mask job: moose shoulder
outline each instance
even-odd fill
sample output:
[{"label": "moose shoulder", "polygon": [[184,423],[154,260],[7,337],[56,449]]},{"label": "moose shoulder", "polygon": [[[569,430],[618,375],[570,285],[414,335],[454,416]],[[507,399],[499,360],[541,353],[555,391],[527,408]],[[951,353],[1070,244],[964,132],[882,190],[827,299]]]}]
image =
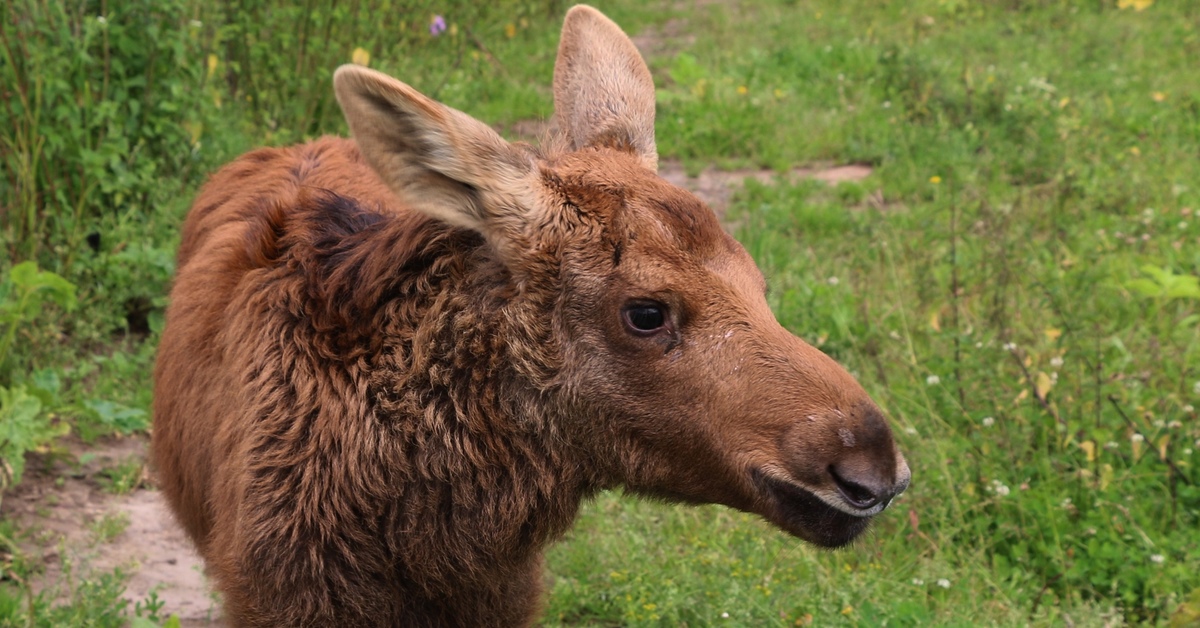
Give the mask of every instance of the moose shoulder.
[{"label": "moose shoulder", "polygon": [[555,136],[541,148],[506,142],[483,123],[427,98],[401,82],[362,67],[342,67],[333,82],[355,140],[325,138],[303,146],[250,152],[212,177],[188,214],[156,370],[153,455],[168,502],[206,561],[233,623],[247,626],[524,625],[540,610],[542,550],[569,527],[582,500],[609,486],[690,502],[714,502],[759,514],[792,534],[824,547],[854,540],[910,479],[882,413],[847,371],[779,326],[765,302],[763,277],[747,254],[700,201],[656,176],[653,81],[637,50],[617,26],[592,8],[577,6],[566,17],[554,75]]}]

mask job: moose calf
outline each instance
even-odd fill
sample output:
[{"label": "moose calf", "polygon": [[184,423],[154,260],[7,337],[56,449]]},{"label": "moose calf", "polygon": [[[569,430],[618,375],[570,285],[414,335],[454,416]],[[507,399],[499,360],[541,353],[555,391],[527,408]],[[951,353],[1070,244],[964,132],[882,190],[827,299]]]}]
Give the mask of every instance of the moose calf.
[{"label": "moose calf", "polygon": [[372,69],[347,65],[336,72],[333,85],[355,140],[325,138],[298,147],[252,151],[211,177],[187,217],[155,375],[153,457],[168,503],[204,558],[233,623],[240,626],[510,626],[530,624],[540,610],[542,550],[570,526],[582,501],[610,486],[672,500],[719,503],[763,516],[790,534],[829,548],[850,543],[909,481],[909,471],[878,408],[846,370],[778,325],[764,299],[765,281],[749,256],[701,201],[656,176],[653,80],[641,56],[619,27],[592,8],[577,5],[566,16],[554,74],[555,130],[543,147],[508,143],[486,125]]}]

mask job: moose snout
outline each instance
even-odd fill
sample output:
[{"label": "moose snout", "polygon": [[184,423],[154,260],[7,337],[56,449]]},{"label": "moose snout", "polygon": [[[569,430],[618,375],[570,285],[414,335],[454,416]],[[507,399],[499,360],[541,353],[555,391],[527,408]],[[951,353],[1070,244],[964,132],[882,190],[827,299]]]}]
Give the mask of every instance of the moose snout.
[{"label": "moose snout", "polygon": [[842,461],[830,465],[828,472],[839,494],[846,503],[856,509],[867,510],[881,504],[883,508],[887,507],[891,500],[904,491],[909,485],[911,473],[903,458],[898,458],[893,465],[883,468],[875,464],[861,464],[861,460]]},{"label": "moose snout", "polygon": [[814,478],[821,488],[819,492],[830,505],[849,514],[872,515],[886,508],[893,499],[907,488],[911,479],[911,472],[903,456],[898,450],[891,431],[882,413],[873,403],[865,402],[846,412],[836,410],[827,415],[827,421],[821,428],[822,435],[814,439],[825,445],[820,449],[825,455],[812,457],[809,468],[819,476]]}]

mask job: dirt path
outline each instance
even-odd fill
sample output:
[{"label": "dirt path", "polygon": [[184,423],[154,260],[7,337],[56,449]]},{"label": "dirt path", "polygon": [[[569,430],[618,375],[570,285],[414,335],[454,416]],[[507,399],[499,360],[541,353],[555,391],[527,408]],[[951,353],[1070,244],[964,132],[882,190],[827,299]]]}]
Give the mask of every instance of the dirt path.
[{"label": "dirt path", "polygon": [[[164,603],[160,616],[178,615],[184,626],[221,626],[219,605],[209,591],[202,564],[182,530],[175,524],[159,492],[152,489],[152,479],[145,475],[146,439],[142,437],[104,439],[91,445],[70,438],[61,443],[61,450],[47,454],[30,454],[24,479],[4,496],[1,516],[16,523],[23,534],[17,543],[27,559],[43,568],[32,580],[33,589],[64,601],[71,597],[71,585],[90,575],[106,573],[118,568],[128,575],[124,597],[132,604],[146,599],[153,590]],[[115,494],[113,484],[137,485],[121,494]]]}]

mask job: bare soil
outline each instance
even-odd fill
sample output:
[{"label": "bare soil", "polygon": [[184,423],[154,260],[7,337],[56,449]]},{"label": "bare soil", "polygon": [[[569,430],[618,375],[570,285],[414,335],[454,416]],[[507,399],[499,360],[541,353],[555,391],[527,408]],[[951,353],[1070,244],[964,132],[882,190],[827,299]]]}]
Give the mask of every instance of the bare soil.
[{"label": "bare soil", "polygon": [[[868,177],[873,171],[871,166],[864,164],[812,164],[781,173],[768,169],[744,169],[724,170],[708,167],[695,176],[690,176],[680,161],[667,159],[659,162],[659,175],[672,184],[687,189],[711,207],[723,219],[734,192],[749,178],[767,184],[780,180],[814,179],[834,185],[844,182],[860,181]],[[537,145],[546,139],[552,131],[550,120],[523,120],[498,130],[511,140],[523,141]],[[868,202],[876,202],[872,197]]]},{"label": "bare soil", "polygon": [[[17,544],[27,560],[42,567],[31,583],[35,591],[62,601],[70,598],[72,583],[118,568],[128,575],[124,597],[132,604],[145,600],[153,590],[164,603],[160,615],[178,614],[184,626],[221,626],[219,604],[209,590],[200,559],[180,527],[175,522],[145,469],[147,443],[144,436],[107,439],[89,445],[72,438],[62,442],[56,451],[29,455],[24,479],[4,496],[0,517],[16,522],[21,533]],[[142,465],[139,486],[121,495],[104,486],[103,471],[121,465]],[[119,532],[123,520],[128,524]]]}]

